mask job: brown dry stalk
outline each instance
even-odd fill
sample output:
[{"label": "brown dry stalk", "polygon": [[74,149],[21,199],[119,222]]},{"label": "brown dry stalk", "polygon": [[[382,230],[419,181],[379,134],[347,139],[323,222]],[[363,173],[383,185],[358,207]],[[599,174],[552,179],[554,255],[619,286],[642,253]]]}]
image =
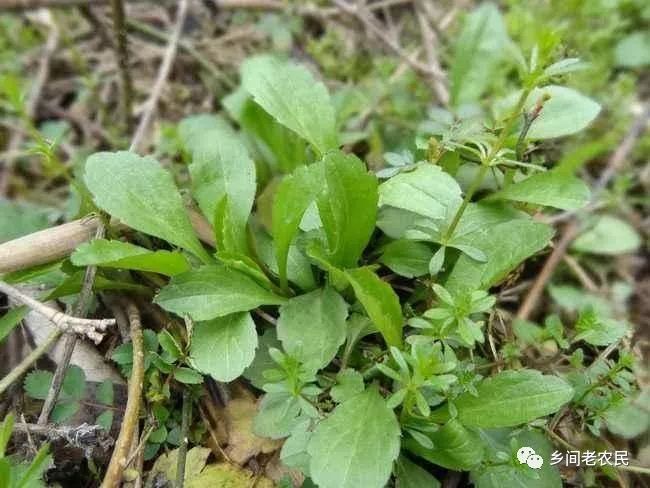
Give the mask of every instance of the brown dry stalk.
[{"label": "brown dry stalk", "polygon": [[123,123],[128,132],[131,127],[131,120],[133,97],[133,85],[129,68],[128,39],[125,17],[124,5],[123,0],[111,0],[112,13],[114,34],[116,39],[115,47],[121,82],[121,87],[122,91],[120,99]]},{"label": "brown dry stalk", "polygon": [[144,361],[143,336],[139,311],[134,304],[128,303],[126,307],[130,326],[131,338],[133,346],[133,362],[131,375],[128,386],[128,397],[123,420],[113,453],[102,484],[100,488],[116,488],[120,486],[129,451],[132,445],[134,436],[138,423],[144,376]]},{"label": "brown dry stalk", "polygon": [[66,314],[48,306],[38,301],[5,282],[0,280],[0,291],[15,300],[25,305],[34,311],[44,316],[64,332],[72,332],[86,336],[97,343],[101,342],[103,338],[103,333],[109,325],[115,325],[115,319],[89,319],[74,317]]}]

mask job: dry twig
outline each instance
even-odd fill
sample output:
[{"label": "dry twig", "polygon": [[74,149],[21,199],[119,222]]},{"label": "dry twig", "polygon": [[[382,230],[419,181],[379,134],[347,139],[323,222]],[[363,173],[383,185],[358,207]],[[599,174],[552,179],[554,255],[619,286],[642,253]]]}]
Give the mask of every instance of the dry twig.
[{"label": "dry twig", "polygon": [[131,120],[133,93],[133,86],[129,67],[128,41],[123,0],[111,0],[114,33],[116,40],[115,44],[118,66],[120,74],[122,91],[121,102],[121,106],[123,122],[127,131],[131,128]]},{"label": "dry twig", "polygon": [[116,488],[120,485],[125,467],[129,450],[133,442],[134,434],[138,425],[139,413],[144,377],[144,363],[143,336],[139,311],[135,305],[130,302],[127,306],[127,313],[130,325],[133,348],[133,365],[128,387],[128,397],[123,420],[115,447],[101,487],[106,488]]},{"label": "dry twig", "polygon": [[150,95],[144,106],[144,111],[134,135],[131,144],[130,151],[137,152],[144,136],[155,114],[159,100],[173,64],[178,48],[179,41],[181,36],[187,13],[188,5],[188,0],[180,0],[178,7],[176,23],[171,36]]},{"label": "dry twig", "polygon": [[86,336],[98,344],[103,338],[103,333],[109,325],[115,325],[115,319],[87,319],[75,317],[66,314],[48,306],[38,301],[5,282],[0,280],[0,292],[4,293],[13,299],[27,306],[31,309],[47,318],[63,332],[72,332]]}]

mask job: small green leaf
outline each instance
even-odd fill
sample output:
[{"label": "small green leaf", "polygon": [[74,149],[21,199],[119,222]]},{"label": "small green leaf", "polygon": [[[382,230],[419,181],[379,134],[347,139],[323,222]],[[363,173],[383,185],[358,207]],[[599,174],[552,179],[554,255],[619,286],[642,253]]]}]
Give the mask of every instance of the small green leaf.
[{"label": "small green leaf", "polygon": [[0,319],[0,342],[26,317],[29,312],[29,308],[25,306],[18,306],[7,311]]},{"label": "small green leaf", "polygon": [[244,89],[252,95],[254,101],[279,122],[299,135],[313,145],[321,155],[338,147],[338,137],[335,112],[328,92],[324,84],[315,80],[309,71],[304,67],[266,55],[249,58],[242,66],[242,82]]},{"label": "small green leaf", "polygon": [[47,396],[52,381],[53,375],[50,371],[34,370],[25,377],[24,384],[24,388],[25,392],[29,397],[40,400],[44,400]]},{"label": "small green leaf", "polygon": [[102,427],[105,431],[110,432],[114,418],[114,411],[108,410],[101,413],[96,419],[96,424]]},{"label": "small green leaf", "polygon": [[[532,370],[523,370],[519,371],[505,371],[483,380],[477,387],[477,396],[465,392],[455,400],[454,405],[457,410],[458,420],[465,426],[485,428],[507,427],[520,425],[555,412],[566,403],[570,401],[573,395],[573,388],[565,381],[557,376],[543,375],[538,371]],[[445,406],[432,413],[434,419],[440,414],[443,419],[448,414],[448,410]]]},{"label": "small green leaf", "polygon": [[586,253],[602,255],[615,255],[628,253],[636,251],[641,244],[641,239],[635,229],[628,223],[616,217],[608,215],[602,215],[591,221],[591,225],[582,233],[576,238],[572,245],[572,249]]},{"label": "small green leaf", "polygon": [[500,191],[490,195],[489,199],[503,199],[553,207],[565,210],[569,210],[581,208],[588,203],[590,196],[589,188],[583,181],[569,174],[558,171],[548,171],[535,174],[520,182],[508,186]]},{"label": "small green leaf", "polygon": [[439,481],[423,468],[414,463],[404,456],[400,456],[395,466],[396,488],[438,488],[441,486]]},{"label": "small green leaf", "polygon": [[57,218],[52,209],[37,206],[29,203],[17,201],[10,201],[0,197],[0,243],[5,242],[47,228]]},{"label": "small green leaf", "polygon": [[602,316],[592,309],[587,309],[582,311],[575,325],[577,335],[573,338],[573,342],[584,341],[592,345],[599,346],[606,346],[614,343],[624,336],[628,332],[629,327],[625,322]]},{"label": "small green leaf", "polygon": [[52,463],[53,459],[49,452],[49,444],[45,443],[40,448],[28,468],[18,480],[16,481],[15,488],[32,488],[39,485],[39,483],[42,479],[45,472],[50,466]]},{"label": "small green leaf", "polygon": [[189,315],[195,320],[208,320],[237,312],[247,311],[262,305],[279,305],[285,302],[285,299],[274,294],[264,288],[247,275],[224,266],[206,266],[174,277],[169,284],[162,288],[155,301],[162,307],[181,316]]},{"label": "small green leaf", "polygon": [[304,422],[294,429],[290,436],[286,439],[281,449],[280,458],[283,464],[289,467],[298,469],[306,475],[309,474],[310,457],[307,451],[309,442],[313,433],[307,429],[310,422]]},{"label": "small green leaf", "polygon": [[406,210],[432,219],[443,220],[452,215],[460,204],[462,200],[460,187],[452,177],[437,166],[422,163],[415,170],[398,174],[381,184],[379,188],[379,205],[393,207]]},{"label": "small green leaf", "polygon": [[113,384],[111,380],[107,379],[98,385],[95,395],[96,400],[100,403],[105,405],[112,406],[114,401],[114,391]]},{"label": "small green leaf", "polygon": [[343,402],[355,396],[364,390],[364,383],[363,376],[358,371],[348,368],[338,373],[336,378],[337,384],[331,388],[330,393],[333,400],[339,403]]},{"label": "small green leaf", "polygon": [[99,239],[87,243],[81,244],[71,256],[71,262],[76,266],[89,266],[94,265],[103,267],[129,269],[152,272],[172,276],[190,270],[190,264],[182,253],[163,250],[153,251],[125,242]]},{"label": "small green leaf", "polygon": [[167,330],[163,330],[158,333],[158,339],[159,343],[162,348],[169,356],[175,360],[179,359],[183,356],[183,352],[181,347],[173,336]]},{"label": "small green leaf", "polygon": [[188,384],[203,384],[203,379],[202,375],[193,370],[189,368],[183,367],[179,367],[174,370],[174,378],[181,383]]},{"label": "small green leaf", "polygon": [[650,33],[642,30],[630,34],[619,41],[614,52],[616,63],[619,66],[634,68],[646,66],[650,65]]},{"label": "small green leaf", "polygon": [[382,254],[379,261],[396,273],[407,278],[412,278],[422,276],[428,273],[429,269],[429,263],[434,254],[431,247],[424,243],[403,239],[391,242],[382,248]]},{"label": "small green leaf", "polygon": [[450,75],[452,105],[457,106],[477,101],[492,82],[497,68],[504,55],[506,45],[509,40],[507,35],[504,21],[497,7],[491,3],[484,3],[467,16],[454,50],[453,58]]},{"label": "small green leaf", "polygon": [[400,428],[394,413],[387,406],[377,389],[373,387],[356,396],[353,400],[345,402],[337,406],[329,417],[318,424],[309,442],[308,451],[311,456],[310,471],[311,477],[320,488],[383,488],[390,477],[393,461],[398,457],[400,446]]},{"label": "small green leaf", "polygon": [[297,397],[283,392],[278,393],[269,393],[264,396],[260,404],[259,410],[253,422],[253,430],[256,435],[273,439],[278,439],[289,436],[295,427],[300,423],[299,416],[301,407]]},{"label": "small green leaf", "polygon": [[318,370],[328,365],[345,340],[346,332],[347,305],[341,296],[331,288],[326,288],[293,298],[280,308],[280,314],[277,324],[277,334],[283,345],[284,350],[304,364],[309,369]]},{"label": "small green leaf", "polygon": [[382,335],[389,346],[401,347],[402,339],[402,330],[404,321],[398,297],[389,284],[382,280],[369,268],[365,267],[344,271],[352,286],[358,299],[364,307],[368,315]]},{"label": "small green leaf", "polygon": [[209,263],[212,259],[199,242],[188,217],[179,192],[170,173],[162,168],[156,160],[150,157],[141,157],[128,151],[112,152],[98,152],[89,157],[86,163],[85,183],[93,196],[97,206],[136,230],[158,237],[193,253],[203,261]]},{"label": "small green leaf", "polygon": [[623,399],[620,403],[607,409],[604,415],[609,431],[626,439],[632,439],[646,432],[650,427],[650,417],[647,412],[650,408],[650,390],[646,389],[635,396]]},{"label": "small green leaf", "polygon": [[11,437],[13,431],[13,427],[15,423],[15,418],[14,414],[10,412],[6,416],[0,426],[0,459],[5,457],[6,448]]},{"label": "small green leaf", "polygon": [[74,365],[70,365],[65,374],[62,386],[62,392],[64,396],[75,400],[79,400],[83,398],[85,394],[86,382],[84,370],[78,366]]},{"label": "small green leaf", "polygon": [[247,367],[252,363],[258,343],[258,339],[254,323],[249,313],[235,313],[206,322],[198,322],[195,326],[190,352],[192,364],[198,370],[211,376],[218,381],[229,382],[240,376]]},{"label": "small green leaf", "polygon": [[263,371],[276,367],[276,363],[272,359],[269,353],[269,348],[281,348],[281,344],[277,337],[276,328],[270,328],[265,331],[263,335],[259,337],[259,345],[256,351],[254,359],[248,368],[243,372],[243,376],[251,382],[256,388],[260,389],[268,382],[263,375]]},{"label": "small green leaf", "polygon": [[56,423],[61,423],[65,422],[69,420],[79,411],[80,407],[79,402],[75,401],[63,401],[56,404],[52,411],[51,416],[52,421]]},{"label": "small green leaf", "polygon": [[451,420],[436,431],[425,434],[433,444],[433,448],[427,448],[414,439],[407,439],[404,443],[407,450],[434,464],[457,471],[468,470],[480,464],[485,454],[485,448],[478,435],[464,427],[458,420]]}]

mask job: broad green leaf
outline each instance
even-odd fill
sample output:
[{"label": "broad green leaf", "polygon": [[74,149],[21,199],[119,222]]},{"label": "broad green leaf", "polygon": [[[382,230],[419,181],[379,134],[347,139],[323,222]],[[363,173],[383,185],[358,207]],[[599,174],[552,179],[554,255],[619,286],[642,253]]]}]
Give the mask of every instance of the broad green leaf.
[{"label": "broad green leaf", "polygon": [[52,381],[53,375],[50,371],[34,370],[25,377],[24,384],[24,388],[25,392],[29,397],[40,400],[44,400],[47,396]]},{"label": "broad green leaf", "polygon": [[191,252],[207,263],[213,260],[198,241],[188,217],[181,197],[170,173],[162,168],[156,160],[150,157],[141,157],[131,152],[121,151],[112,153],[108,152],[95,153],[87,159],[85,171],[85,182],[93,197],[97,206],[136,230],[158,237]]},{"label": "broad green leaf", "polygon": [[244,370],[252,363],[258,343],[258,339],[254,323],[249,313],[235,313],[208,321],[195,324],[190,351],[191,361],[195,368],[219,381],[226,382],[232,381],[241,375]]},{"label": "broad green leaf", "polygon": [[[551,85],[541,88],[535,88],[528,97],[525,106],[528,111],[546,97],[551,97],[544,102],[541,113],[532,123],[527,134],[527,138],[535,140],[553,138],[571,135],[584,129],[595,119],[601,110],[601,106],[593,100],[572,89],[555,85]],[[503,113],[507,113],[516,102],[521,93],[515,93],[502,102],[505,109]]]},{"label": "broad green leaf", "polygon": [[343,268],[355,266],[367,244],[375,227],[377,208],[377,178],[367,171],[362,161],[353,155],[347,155],[338,151],[328,153],[320,163],[325,176],[325,189],[319,194],[317,202],[319,213],[327,239],[329,261],[335,265]]},{"label": "broad green leaf", "polygon": [[503,19],[497,7],[490,3],[484,3],[465,18],[465,22],[455,47],[453,57],[450,74],[451,94],[451,105],[458,106],[477,101],[493,81],[495,72],[504,55],[506,45],[509,41]]},{"label": "broad green leaf", "polygon": [[333,400],[339,403],[343,402],[355,396],[364,390],[364,382],[362,374],[355,370],[348,368],[338,373],[336,377],[336,385],[331,388],[330,393]]},{"label": "broad green leaf", "polygon": [[617,66],[636,68],[650,65],[650,33],[646,30],[634,32],[620,40],[616,46],[614,53]]},{"label": "broad green leaf", "polygon": [[439,481],[427,471],[404,456],[400,456],[395,466],[396,488],[438,488],[441,486]]},{"label": "broad green leaf", "polygon": [[338,147],[338,138],[335,113],[329,94],[323,83],[316,81],[310,72],[304,67],[269,56],[264,55],[251,58],[244,62],[242,69],[242,85],[262,108],[280,123],[295,132],[310,143],[321,155]]},{"label": "broad green leaf", "polygon": [[172,276],[190,270],[190,264],[184,255],[179,252],[172,252],[164,250],[152,251],[145,248],[122,241],[97,239],[80,245],[71,256],[71,262],[76,266],[89,266],[93,265],[112,268],[129,269],[152,272]]},{"label": "broad green leaf", "polygon": [[318,370],[328,365],[345,340],[346,332],[347,305],[341,296],[331,288],[324,288],[291,299],[280,308],[280,313],[277,323],[277,334],[283,345],[284,351],[301,361],[309,369]]},{"label": "broad green leaf", "polygon": [[279,305],[284,303],[285,299],[276,295],[264,288],[247,275],[224,266],[207,266],[178,275],[172,278],[169,284],[162,288],[155,300],[161,307],[180,316],[189,315],[195,320],[208,320],[237,312],[247,311],[262,305]]},{"label": "broad green leaf", "polygon": [[191,137],[191,145],[186,148],[191,155],[191,162],[189,169],[192,180],[192,192],[206,218],[214,224],[219,250],[247,252],[247,223],[254,201],[256,189],[256,181],[255,166],[248,153],[242,139],[230,128],[224,124],[216,124],[211,128],[199,132],[200,137]]},{"label": "broad green leaf", "polygon": [[[204,381],[203,376],[192,369],[185,367],[181,367],[174,369],[173,375],[175,380],[185,384],[202,384]],[[239,374],[235,375],[239,377]],[[229,381],[228,379],[223,381]]]},{"label": "broad green leaf", "polygon": [[229,113],[252,139],[255,147],[262,157],[274,169],[285,173],[289,173],[299,166],[307,163],[306,143],[294,132],[280,124],[259,105],[253,101],[243,88],[239,88],[238,90],[224,99],[223,103]]},{"label": "broad green leaf", "polygon": [[277,188],[272,213],[272,228],[276,251],[276,257],[281,283],[286,287],[287,279],[287,262],[289,250],[293,240],[297,233],[304,214],[310,204],[314,202],[323,185],[323,175],[320,167],[315,165],[300,167],[291,175],[285,177]]},{"label": "broad green leaf", "polygon": [[310,457],[307,451],[312,432],[308,429],[309,423],[308,421],[301,424],[293,430],[290,437],[287,438],[281,449],[280,458],[285,466],[298,469],[305,475],[309,475],[309,471]]},{"label": "broad green leaf", "polygon": [[544,462],[540,469],[534,470],[526,465],[520,465],[514,453],[512,462],[517,464],[507,463],[492,465],[488,464],[472,472],[471,478],[477,488],[500,488],[509,487],[532,488],[563,488],[562,479],[556,466],[550,465],[551,454],[554,449],[552,445],[543,435],[533,431],[524,431],[511,438],[507,438],[492,448],[509,454],[513,443],[517,448],[526,446],[534,449],[535,453],[541,456]]},{"label": "broad green leaf", "polygon": [[76,400],[80,400],[85,396],[86,383],[84,370],[78,366],[74,365],[70,365],[66,371],[62,385],[62,396],[65,398],[70,398]]},{"label": "broad green leaf", "polygon": [[113,382],[108,379],[98,385],[97,389],[95,393],[95,397],[98,402],[102,404],[112,406],[114,401],[114,391]]},{"label": "broad green leaf", "polygon": [[268,381],[263,374],[265,370],[275,368],[276,364],[271,357],[269,353],[269,348],[274,348],[278,349],[282,347],[281,343],[277,338],[276,328],[268,328],[259,338],[259,345],[256,351],[254,359],[248,368],[243,372],[243,376],[251,382],[256,388],[261,389]]},{"label": "broad green leaf", "polygon": [[[477,387],[478,394],[475,396],[468,392],[461,395],[454,402],[457,412],[457,418],[465,426],[485,428],[491,428],[517,426],[554,413],[572,399],[574,389],[565,381],[557,376],[543,375],[537,370],[522,370],[520,371],[505,371],[483,380]],[[444,419],[448,412],[446,405],[431,414],[436,418],[440,414]]]},{"label": "broad green leaf", "polygon": [[588,203],[590,196],[589,188],[583,181],[567,173],[556,171],[549,171],[535,174],[518,183],[512,184],[491,195],[489,199],[502,199],[553,207],[565,210],[577,209],[582,207]]},{"label": "broad green leaf", "polygon": [[178,133],[182,147],[187,151],[190,156],[193,148],[197,146],[204,137],[205,133],[213,130],[217,130],[221,129],[226,130],[229,128],[229,124],[223,117],[212,114],[203,113],[186,117],[178,124]]},{"label": "broad green leaf", "polygon": [[650,390],[646,389],[637,395],[623,399],[619,404],[609,408],[605,411],[604,417],[606,421],[608,430],[615,434],[627,439],[631,439],[637,437],[647,431],[650,427],[650,415],[647,414],[650,407]]},{"label": "broad green leaf", "polygon": [[462,200],[460,187],[456,181],[439,167],[428,164],[420,164],[412,171],[400,173],[381,184],[379,188],[379,205],[393,207],[406,210],[432,219],[443,220],[452,215],[460,204]]},{"label": "broad green leaf", "polygon": [[393,461],[398,457],[400,446],[400,428],[394,413],[387,406],[377,389],[373,387],[361,393],[352,399],[337,406],[329,417],[318,424],[309,442],[308,451],[311,456],[310,476],[320,488],[383,488],[390,477]]},{"label": "broad green leaf", "polygon": [[253,430],[256,435],[273,439],[278,439],[289,436],[295,427],[301,422],[299,416],[301,408],[298,398],[288,393],[282,392],[277,393],[269,393],[264,396],[260,404],[259,410],[253,422]]},{"label": "broad green leaf", "polygon": [[0,198],[0,243],[14,239],[46,228],[55,220],[56,216],[52,209],[37,206],[29,203],[16,201],[10,201]]},{"label": "broad green leaf", "polygon": [[429,263],[434,253],[430,246],[424,243],[402,239],[391,242],[382,248],[382,254],[379,261],[396,273],[407,278],[413,278],[427,274],[429,270]]},{"label": "broad green leaf", "polygon": [[434,464],[453,470],[468,470],[478,465],[484,457],[484,446],[479,436],[465,427],[458,420],[451,420],[436,431],[425,434],[433,443],[434,448],[427,448],[412,438],[407,438],[404,442],[405,449]]},{"label": "broad green leaf", "polygon": [[462,241],[482,251],[487,257],[486,262],[479,262],[464,254],[459,257],[446,280],[445,287],[452,292],[469,287],[480,289],[487,289],[504,278],[525,259],[542,249],[547,245],[553,234],[553,230],[550,226],[527,219],[517,219],[492,226],[488,226],[465,235]]},{"label": "broad green leaf", "polygon": [[572,249],[586,253],[604,255],[615,255],[628,253],[636,251],[641,244],[641,240],[635,229],[628,223],[616,217],[608,215],[602,215],[591,221],[591,225],[582,233],[576,238],[572,245]]},{"label": "broad green leaf", "polygon": [[364,307],[368,315],[382,335],[389,346],[401,347],[402,339],[403,318],[399,299],[389,284],[379,278],[370,268],[364,267],[344,271],[353,288],[357,298]]},{"label": "broad green leaf", "polygon": [[[288,280],[294,283],[304,290],[311,290],[315,288],[316,284],[310,261],[296,245],[290,245],[287,257],[287,276]],[[276,257],[276,247],[271,237],[261,230],[255,233],[255,239],[257,255],[272,272],[279,276],[279,270]]]}]

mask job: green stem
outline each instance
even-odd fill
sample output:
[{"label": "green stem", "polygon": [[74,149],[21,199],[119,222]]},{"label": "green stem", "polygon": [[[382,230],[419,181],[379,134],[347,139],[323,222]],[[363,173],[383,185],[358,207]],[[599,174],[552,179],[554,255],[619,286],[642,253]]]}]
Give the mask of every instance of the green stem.
[{"label": "green stem", "polygon": [[177,464],[177,475],[175,488],[183,488],[186,468],[186,462],[188,442],[188,435],[190,422],[192,402],[189,391],[186,388],[183,392],[181,436],[181,445],[179,446]]},{"label": "green stem", "polygon": [[487,157],[482,163],[480,169],[469,187],[461,204],[457,210],[450,225],[444,235],[442,241],[444,245],[451,239],[456,228],[463,214],[475,193],[483,182],[492,163],[498,153],[503,147],[509,134],[512,130],[513,126],[523,109],[526,101],[531,91],[531,88],[525,88],[522,92],[513,110],[506,120],[504,127],[502,128],[498,138]]}]

